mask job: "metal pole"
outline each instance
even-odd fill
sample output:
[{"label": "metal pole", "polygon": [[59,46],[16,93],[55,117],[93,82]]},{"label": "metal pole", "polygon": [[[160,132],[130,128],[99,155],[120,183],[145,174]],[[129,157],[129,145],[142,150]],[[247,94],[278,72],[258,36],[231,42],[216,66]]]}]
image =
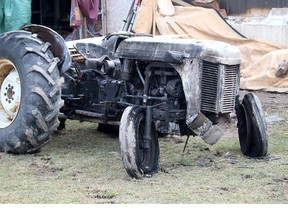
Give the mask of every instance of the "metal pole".
[{"label": "metal pole", "polygon": [[106,20],[107,22],[106,16],[107,6],[106,1],[108,0],[101,0],[101,18],[102,30],[102,34],[105,35],[107,34],[107,29]]}]

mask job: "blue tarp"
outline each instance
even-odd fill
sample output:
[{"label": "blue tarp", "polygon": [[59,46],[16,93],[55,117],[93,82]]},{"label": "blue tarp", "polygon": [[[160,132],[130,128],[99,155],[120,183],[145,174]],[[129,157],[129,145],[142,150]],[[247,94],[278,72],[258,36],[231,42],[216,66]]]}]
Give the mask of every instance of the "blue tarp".
[{"label": "blue tarp", "polygon": [[0,0],[0,33],[6,32],[19,29],[23,26],[27,24],[31,23],[31,8],[32,0]]}]

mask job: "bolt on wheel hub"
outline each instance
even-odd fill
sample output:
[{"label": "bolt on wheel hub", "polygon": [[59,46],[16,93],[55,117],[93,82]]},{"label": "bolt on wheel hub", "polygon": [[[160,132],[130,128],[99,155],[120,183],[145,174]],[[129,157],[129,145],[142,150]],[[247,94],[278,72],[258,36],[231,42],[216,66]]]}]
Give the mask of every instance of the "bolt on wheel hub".
[{"label": "bolt on wheel hub", "polygon": [[9,74],[4,80],[1,87],[1,102],[3,107],[7,114],[14,117],[17,113],[19,107],[20,101],[20,90],[21,92],[20,85],[20,81],[18,73],[16,70],[14,70],[9,73]]}]

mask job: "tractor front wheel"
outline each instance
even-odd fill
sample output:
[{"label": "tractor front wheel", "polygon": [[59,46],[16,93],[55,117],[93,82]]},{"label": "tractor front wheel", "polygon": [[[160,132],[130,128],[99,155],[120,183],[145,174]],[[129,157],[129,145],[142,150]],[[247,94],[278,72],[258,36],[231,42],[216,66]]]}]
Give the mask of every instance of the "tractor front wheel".
[{"label": "tractor front wheel", "polygon": [[267,131],[264,112],[262,108],[261,104],[257,96],[253,93],[249,93],[244,96],[242,103],[237,106],[236,111],[238,121],[238,125],[237,123],[239,137],[241,150],[244,155],[252,157],[262,157],[267,155],[268,147]]},{"label": "tractor front wheel", "polygon": [[140,179],[144,176],[150,176],[155,173],[159,170],[159,146],[157,134],[153,121],[151,124],[151,134],[150,141],[149,145],[145,144],[144,134],[145,128],[145,109],[135,106],[128,106],[125,110],[122,116],[120,124],[119,133],[119,137],[121,153],[122,160],[125,168],[129,176],[133,178]]}]

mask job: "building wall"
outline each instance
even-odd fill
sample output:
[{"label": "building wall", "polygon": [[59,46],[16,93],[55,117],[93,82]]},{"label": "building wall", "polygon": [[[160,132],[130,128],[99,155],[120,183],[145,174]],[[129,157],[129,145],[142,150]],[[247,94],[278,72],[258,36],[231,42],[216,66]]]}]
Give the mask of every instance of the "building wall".
[{"label": "building wall", "polygon": [[240,33],[248,38],[260,39],[265,40],[272,42],[288,45],[288,0],[217,0],[220,5],[220,8],[225,9],[229,17],[226,20],[230,25]]},{"label": "building wall", "polygon": [[288,31],[288,8],[274,8],[270,9],[250,9],[244,14],[239,14],[239,16],[228,16],[227,21],[238,31],[243,35],[249,38],[262,39],[277,43],[285,44],[288,45],[288,37],[287,39]]},{"label": "building wall", "polygon": [[123,20],[125,20],[132,3],[133,3],[133,0],[106,0],[106,33],[111,33],[116,32],[121,30],[123,24]]}]

